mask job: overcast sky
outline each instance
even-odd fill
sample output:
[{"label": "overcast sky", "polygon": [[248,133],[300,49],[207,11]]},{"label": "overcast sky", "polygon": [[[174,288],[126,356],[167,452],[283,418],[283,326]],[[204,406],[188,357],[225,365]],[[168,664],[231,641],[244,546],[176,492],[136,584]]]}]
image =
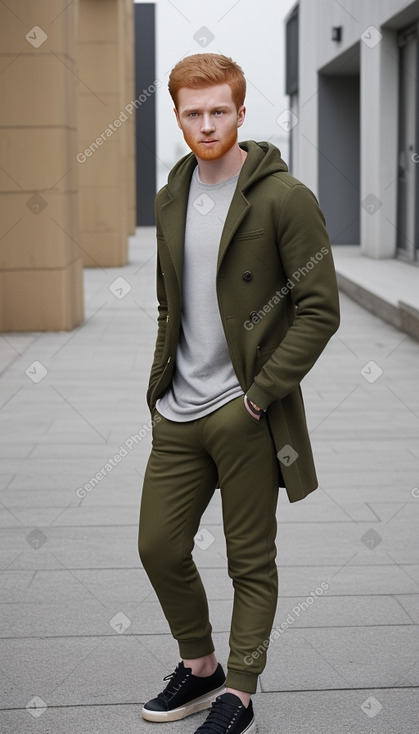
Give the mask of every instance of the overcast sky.
[{"label": "overcast sky", "polygon": [[233,58],[243,69],[247,80],[246,119],[239,132],[239,139],[269,140],[280,148],[286,161],[288,156],[287,137],[275,120],[288,106],[288,99],[284,91],[285,59],[284,36],[284,19],[295,4],[297,0],[210,0],[156,0],[156,54],[157,78],[163,83],[157,91],[157,123],[158,189],[166,182],[168,171],[180,157],[189,151],[174,118],[173,105],[167,89],[168,76],[174,65],[184,56],[204,52],[222,53]]}]

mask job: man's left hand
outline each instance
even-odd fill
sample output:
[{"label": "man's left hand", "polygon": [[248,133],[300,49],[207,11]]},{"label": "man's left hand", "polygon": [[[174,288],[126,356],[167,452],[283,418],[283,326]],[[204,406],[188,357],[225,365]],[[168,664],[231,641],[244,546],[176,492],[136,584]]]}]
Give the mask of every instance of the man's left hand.
[{"label": "man's left hand", "polygon": [[249,400],[245,394],[244,399],[244,403],[246,408],[251,415],[251,416],[257,420],[260,420],[260,418],[263,412],[257,405]]}]

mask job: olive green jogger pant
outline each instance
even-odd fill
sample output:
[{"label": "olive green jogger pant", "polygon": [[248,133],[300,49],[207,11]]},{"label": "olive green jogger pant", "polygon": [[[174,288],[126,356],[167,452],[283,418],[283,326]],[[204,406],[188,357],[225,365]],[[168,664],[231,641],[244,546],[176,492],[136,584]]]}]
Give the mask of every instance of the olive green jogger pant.
[{"label": "olive green jogger pant", "polygon": [[229,575],[235,589],[229,642],[230,650],[227,666],[227,686],[251,693],[256,691],[258,676],[265,667],[267,649],[277,603],[278,587],[276,560],[276,510],[278,495],[278,470],[274,445],[265,414],[258,421],[248,413],[241,396],[202,418],[186,422],[174,422],[166,419],[156,411],[151,452],[145,474],[140,514],[139,551],[143,566],[156,592],[173,636],[178,641],[180,656],[185,659],[200,657],[214,652],[206,593],[192,556],[195,536],[199,528],[201,517],[219,483],[221,494],[223,519]]}]

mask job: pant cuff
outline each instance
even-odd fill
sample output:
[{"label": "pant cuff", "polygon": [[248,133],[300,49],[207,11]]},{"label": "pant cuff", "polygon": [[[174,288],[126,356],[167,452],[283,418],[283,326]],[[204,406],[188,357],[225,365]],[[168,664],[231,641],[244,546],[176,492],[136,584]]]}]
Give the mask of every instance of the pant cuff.
[{"label": "pant cuff", "polygon": [[227,673],[225,686],[241,691],[249,693],[255,693],[257,689],[258,673],[253,673],[228,669]]},{"label": "pant cuff", "polygon": [[209,635],[203,638],[192,640],[178,640],[180,656],[184,659],[192,659],[202,657],[211,654],[215,649],[211,635]]}]

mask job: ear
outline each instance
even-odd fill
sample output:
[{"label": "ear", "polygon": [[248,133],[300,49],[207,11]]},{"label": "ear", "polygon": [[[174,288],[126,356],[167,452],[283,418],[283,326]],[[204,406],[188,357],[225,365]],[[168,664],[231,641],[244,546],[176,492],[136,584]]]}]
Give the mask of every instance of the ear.
[{"label": "ear", "polygon": [[243,104],[238,110],[237,114],[238,116],[237,123],[237,127],[238,127],[242,126],[245,120],[246,108]]},{"label": "ear", "polygon": [[175,106],[173,109],[173,110],[175,114],[176,120],[179,128],[182,130],[178,111]]}]

